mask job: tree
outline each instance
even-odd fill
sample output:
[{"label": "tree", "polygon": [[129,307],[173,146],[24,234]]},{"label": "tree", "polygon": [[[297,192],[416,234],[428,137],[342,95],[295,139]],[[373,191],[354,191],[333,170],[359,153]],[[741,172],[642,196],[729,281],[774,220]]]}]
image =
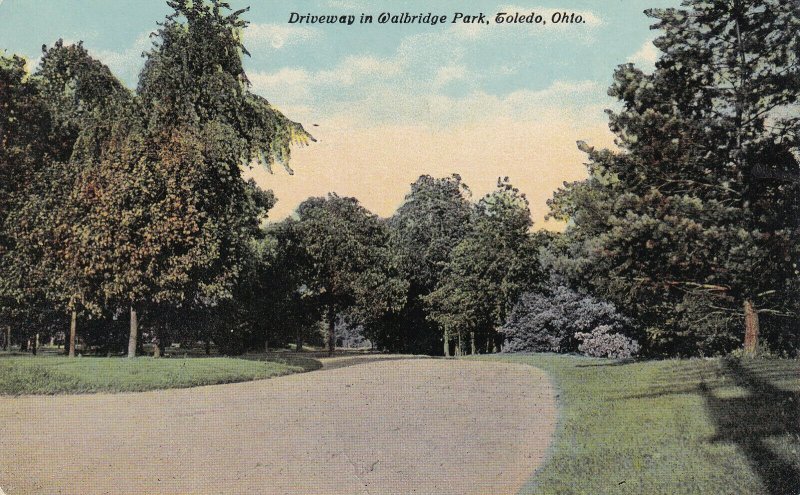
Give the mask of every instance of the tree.
[{"label": "tree", "polygon": [[471,229],[472,209],[468,199],[469,190],[458,174],[439,179],[424,175],[414,182],[403,203],[389,220],[391,250],[396,254],[402,275],[410,282],[405,305],[395,322],[384,322],[385,332],[376,339],[384,346],[399,352],[409,352],[436,353],[439,332],[434,321],[425,318],[425,308],[422,298],[432,292],[440,281],[445,267],[449,261],[454,247],[460,243]]},{"label": "tree", "polygon": [[497,329],[504,321],[513,304],[522,292],[534,288],[541,280],[535,244],[529,230],[532,225],[527,199],[506,178],[498,181],[497,189],[480,200],[475,208],[474,228],[455,248],[434,291],[423,298],[428,308],[429,317],[443,328],[444,355],[450,356],[450,338],[457,337],[456,355],[464,352],[465,336],[469,334],[472,354],[477,353],[479,344],[476,339],[485,338],[487,352],[497,350]]},{"label": "tree", "polygon": [[619,113],[610,112],[611,129],[617,134],[620,153],[580,146],[589,155],[590,179],[567,185],[556,193],[551,204],[554,216],[569,221],[565,251],[577,258],[574,262],[558,262],[570,271],[572,279],[630,311],[649,328],[651,351],[690,353],[730,349],[733,326],[745,320],[745,350],[753,352],[758,342],[758,314],[784,318],[797,318],[798,206],[798,125],[797,102],[800,95],[798,56],[800,17],[797,4],[768,0],[718,2],[687,0],[683,8],[646,11],[659,22],[653,27],[664,31],[654,44],[663,52],[653,74],[646,74],[629,64],[619,67],[609,93],[619,99],[623,108]]},{"label": "tree", "polygon": [[[65,46],[60,39],[52,48],[44,47],[39,69],[25,83],[29,91],[14,96],[17,104],[34,101],[19,124],[29,141],[24,152],[30,165],[16,172],[12,183],[19,184],[4,230],[12,250],[5,258],[6,288],[25,300],[30,323],[36,320],[35,313],[48,313],[52,302],[60,309],[71,313],[70,338],[68,342],[69,354],[73,357],[78,303],[94,309],[92,283],[86,275],[83,256],[69,256],[86,249],[81,232],[84,211],[77,207],[83,191],[76,187],[98,142],[91,137],[100,135],[118,102],[128,99],[129,94],[104,65],[91,58],[81,44]],[[18,71],[23,68],[17,60]]]},{"label": "tree", "polygon": [[387,246],[389,230],[383,222],[360,205],[356,199],[329,194],[326,198],[318,197],[306,199],[296,210],[296,219],[286,220],[281,240],[287,250],[297,249],[304,296],[312,301],[324,316],[328,327],[328,352],[333,355],[336,340],[335,327],[337,316],[346,316],[352,324],[370,325],[389,313],[398,311],[404,305],[407,282],[400,277],[394,260]]},{"label": "tree", "polygon": [[174,10],[154,36],[154,48],[147,53],[134,100],[115,115],[118,123],[105,134],[95,160],[94,174],[84,178],[84,185],[93,191],[87,217],[92,245],[102,247],[90,253],[92,274],[101,280],[101,291],[106,299],[130,308],[129,356],[135,356],[140,315],[150,307],[184,307],[228,300],[246,264],[250,239],[265,210],[253,207],[240,167],[260,159],[268,166],[276,161],[286,162],[291,142],[308,142],[311,138],[300,125],[286,119],[263,99],[249,92],[249,85],[240,60],[246,52],[241,42],[241,31],[247,23],[239,17],[245,10],[231,12],[226,3],[180,0],[167,2]]},{"label": "tree", "polygon": [[25,70],[25,61],[21,57],[0,55],[0,321],[2,321],[3,347],[9,348],[12,333],[11,328],[13,322],[19,320],[26,307],[25,302],[30,301],[30,294],[25,291],[14,260],[16,247],[14,236],[10,229],[12,223],[8,219],[18,204],[24,204],[23,197],[37,171],[50,154],[51,118],[43,102],[36,82],[31,80]]}]

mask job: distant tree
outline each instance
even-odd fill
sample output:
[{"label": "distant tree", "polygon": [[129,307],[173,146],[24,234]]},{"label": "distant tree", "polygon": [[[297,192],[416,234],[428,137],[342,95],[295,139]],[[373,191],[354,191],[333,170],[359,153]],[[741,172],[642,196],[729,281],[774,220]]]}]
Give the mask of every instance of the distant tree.
[{"label": "distant tree", "polygon": [[457,341],[456,354],[464,352],[465,339],[468,333],[472,353],[478,353],[478,338],[485,338],[486,350],[490,352],[497,346],[497,329],[505,320],[507,314],[520,294],[542,282],[542,275],[538,267],[537,248],[529,231],[532,225],[527,198],[506,179],[498,181],[497,189],[480,200],[475,208],[474,228],[455,248],[434,291],[423,298],[427,306],[429,317],[443,329],[444,354],[450,356],[450,340],[455,337]]},{"label": "distant tree", "polygon": [[412,352],[433,353],[437,351],[440,332],[434,320],[425,319],[425,309],[422,298],[432,292],[440,281],[453,250],[465,237],[472,227],[472,208],[468,200],[469,190],[458,175],[438,179],[424,174],[413,184],[403,203],[389,220],[390,236],[390,245],[397,258],[402,275],[410,282],[406,304],[394,320],[384,322],[382,335],[374,337],[386,348],[401,352]]},{"label": "distant tree", "polygon": [[352,323],[368,325],[401,308],[405,301],[407,282],[400,277],[394,260],[387,246],[388,230],[384,222],[361,206],[356,199],[329,194],[326,198],[318,197],[306,199],[296,210],[297,219],[286,220],[283,242],[293,244],[298,251],[304,297],[310,299],[325,317],[328,328],[328,352],[333,354],[336,342],[335,329],[337,316],[347,316]]}]

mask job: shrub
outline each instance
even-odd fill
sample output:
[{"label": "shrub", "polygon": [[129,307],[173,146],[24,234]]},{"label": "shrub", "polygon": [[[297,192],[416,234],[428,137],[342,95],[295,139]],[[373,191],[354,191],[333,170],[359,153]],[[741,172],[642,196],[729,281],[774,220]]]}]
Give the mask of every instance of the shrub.
[{"label": "shrub", "polygon": [[506,337],[502,352],[573,352],[578,350],[578,342],[575,333],[590,332],[602,325],[608,326],[613,332],[621,333],[630,327],[630,321],[618,312],[613,304],[577,292],[560,285],[551,294],[534,293],[530,292],[522,295],[509,316],[506,323],[500,330]]},{"label": "shrub", "polygon": [[589,333],[578,332],[573,336],[578,340],[582,341],[577,348],[580,352],[588,356],[597,357],[604,357],[618,359],[624,359],[633,357],[639,352],[640,347],[637,341],[618,333],[613,333],[614,329],[608,325],[600,325]]}]

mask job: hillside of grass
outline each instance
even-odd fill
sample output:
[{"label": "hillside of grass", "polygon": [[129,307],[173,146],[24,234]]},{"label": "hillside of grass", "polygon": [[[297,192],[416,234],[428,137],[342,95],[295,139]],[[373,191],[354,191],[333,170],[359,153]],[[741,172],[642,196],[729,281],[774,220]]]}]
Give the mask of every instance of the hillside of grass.
[{"label": "hillside of grass", "polygon": [[558,389],[560,405],[560,423],[549,461],[535,474],[522,492],[526,494],[705,494],[752,494],[783,495],[800,493],[800,360],[668,360],[625,364],[613,361],[558,355],[511,355],[489,358],[532,365],[548,371]]},{"label": "hillside of grass", "polygon": [[75,358],[55,357],[16,357],[0,358],[0,395],[85,393],[108,392],[126,392],[188,387],[263,379],[307,370],[302,364],[276,360],[271,361],[248,359],[222,358],[172,358],[166,359],[138,358],[134,359],[90,357]]}]

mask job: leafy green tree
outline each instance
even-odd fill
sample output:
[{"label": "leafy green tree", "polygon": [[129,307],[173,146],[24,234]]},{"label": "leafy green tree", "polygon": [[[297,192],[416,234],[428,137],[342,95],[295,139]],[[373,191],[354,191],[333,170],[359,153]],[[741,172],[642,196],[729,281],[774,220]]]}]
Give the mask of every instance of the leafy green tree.
[{"label": "leafy green tree", "polygon": [[479,344],[475,339],[486,338],[486,350],[490,352],[497,349],[498,339],[497,329],[502,325],[517,299],[524,291],[534,289],[541,281],[542,275],[538,267],[537,246],[528,230],[533,226],[527,199],[506,178],[498,181],[497,189],[480,200],[475,207],[473,229],[455,248],[434,291],[423,298],[428,308],[429,315],[443,330],[444,355],[450,356],[450,339],[457,338],[456,355],[464,353],[465,339],[468,333],[472,353],[478,353]]},{"label": "leafy green tree", "polygon": [[311,300],[324,316],[328,327],[328,350],[331,355],[335,348],[335,326],[337,315],[347,316],[350,322],[367,326],[379,320],[387,314],[401,309],[408,289],[407,282],[399,276],[395,261],[388,247],[388,230],[384,222],[360,205],[356,199],[329,194],[327,198],[317,197],[307,199],[296,210],[296,219],[288,219],[283,229],[282,243],[289,245],[285,249],[298,249],[304,296]]},{"label": "leafy green tree", "polygon": [[[30,165],[14,179],[18,185],[16,199],[9,209],[5,228],[6,238],[14,248],[5,258],[6,287],[24,299],[30,322],[34,313],[47,313],[53,309],[50,304],[72,313],[70,336],[67,347],[73,357],[78,304],[96,301],[82,258],[69,255],[87,248],[81,233],[84,212],[78,207],[79,197],[85,192],[76,187],[89,165],[87,158],[99,143],[90,137],[96,135],[112,115],[112,110],[118,102],[128,98],[129,94],[104,65],[91,58],[81,44],[66,46],[60,40],[51,48],[44,47],[40,65],[35,74],[25,81],[30,90],[26,95],[14,95],[18,105],[33,98],[35,108],[29,108],[25,118],[16,121],[29,140],[25,153]],[[18,59],[17,70],[23,70]]]},{"label": "leafy green tree", "polygon": [[389,220],[390,236],[390,245],[398,260],[401,273],[410,282],[406,304],[393,321],[385,321],[382,326],[383,332],[373,337],[385,348],[400,352],[421,353],[436,353],[440,332],[433,320],[426,319],[425,308],[422,298],[432,292],[440,281],[453,249],[460,243],[471,229],[472,207],[469,202],[469,189],[455,173],[451,177],[439,178],[424,175],[414,182],[403,203]]},{"label": "leafy green tree", "polygon": [[25,68],[25,60],[20,57],[0,55],[0,313],[3,347],[7,348],[10,344],[12,323],[19,320],[24,310],[26,294],[15,269],[14,258],[16,243],[9,229],[8,219],[16,205],[22,204],[21,198],[41,165],[53,151],[50,147],[51,121],[48,111],[42,100],[37,84],[28,77]]},{"label": "leafy green tree", "polygon": [[798,5],[770,0],[719,2],[687,0],[683,9],[647,10],[664,34],[654,42],[663,53],[652,74],[646,74],[628,63],[617,70],[610,93],[622,102],[621,112],[610,112],[611,129],[616,133],[621,151],[595,150],[584,144],[579,145],[589,156],[589,180],[566,185],[551,201],[554,216],[569,221],[562,259],[555,261],[576,281],[634,314],[649,330],[651,351],[690,353],[730,349],[737,327],[745,320],[745,349],[754,352],[759,335],[759,315],[780,318],[796,318],[798,245],[798,121],[797,103],[800,92]]},{"label": "leafy green tree", "polygon": [[263,99],[249,92],[249,83],[240,62],[245,50],[241,42],[241,32],[247,23],[239,17],[244,11],[231,12],[226,2],[168,1],[174,10],[154,36],[154,48],[147,53],[134,100],[115,115],[118,123],[103,132],[94,174],[83,179],[92,192],[86,223],[92,226],[88,235],[92,245],[101,247],[88,254],[93,275],[101,281],[100,290],[106,300],[131,308],[129,356],[136,355],[139,313],[150,307],[189,307],[199,304],[214,304],[232,297],[233,290],[246,265],[250,242],[264,209],[253,205],[240,168],[260,159],[267,165],[287,161],[291,142],[306,142],[312,138],[297,124],[286,119]]}]

